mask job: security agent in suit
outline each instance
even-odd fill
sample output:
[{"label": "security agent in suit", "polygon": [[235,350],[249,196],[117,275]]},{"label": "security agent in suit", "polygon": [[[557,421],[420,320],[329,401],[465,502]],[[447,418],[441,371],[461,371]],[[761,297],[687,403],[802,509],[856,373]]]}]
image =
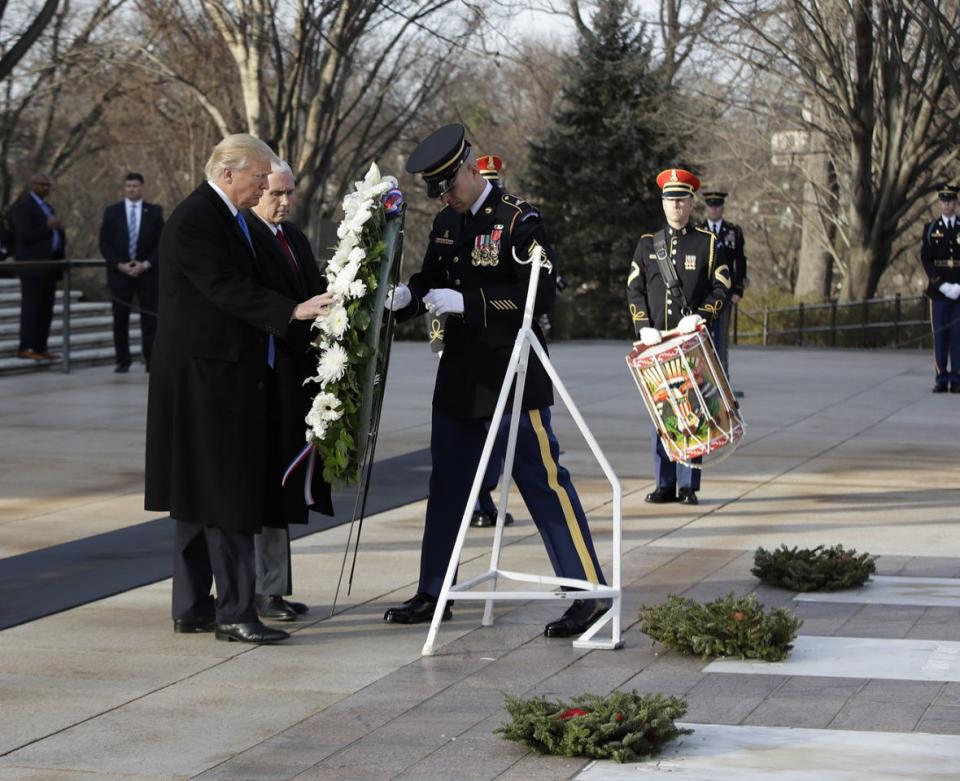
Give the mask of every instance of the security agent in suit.
[{"label": "security agent in suit", "polygon": [[921,250],[921,262],[929,280],[926,293],[930,299],[936,376],[933,393],[943,393],[948,390],[953,393],[960,393],[960,226],[958,222],[957,207],[959,186],[946,184],[940,188],[938,196],[942,216],[924,226]]},{"label": "security agent in suit", "polygon": [[[240,209],[255,205],[265,189],[275,154],[261,141],[245,133],[228,136],[216,146],[205,168],[208,179],[174,209],[162,233],[160,249],[160,305],[164,315],[159,322],[150,377],[147,420],[145,510],[167,510],[176,521],[173,564],[172,611],[175,632],[215,632],[216,639],[258,643],[286,640],[288,633],[267,627],[258,620],[254,602],[255,575],[253,535],[261,530],[264,515],[269,415],[267,385],[272,340],[285,337],[293,321],[311,321],[324,311],[330,297],[317,295],[301,302],[264,287],[258,280],[250,231]],[[209,594],[215,579],[217,600]]]},{"label": "security agent in suit", "polygon": [[[268,413],[268,445],[263,530],[254,536],[256,575],[255,602],[258,614],[262,620],[295,621],[298,615],[309,612],[306,603],[283,599],[292,593],[292,577],[289,524],[307,524],[309,509],[333,516],[330,487],[322,478],[322,470],[314,470],[311,487],[314,504],[309,507],[305,504],[302,478],[296,477],[281,487],[281,477],[290,461],[303,447],[306,424],[304,420],[311,407],[311,385],[304,387],[304,381],[315,372],[316,360],[310,346],[311,339],[310,322],[292,322],[285,337],[275,339],[275,359],[267,375]],[[265,286],[295,300],[323,293],[326,286],[307,238],[294,224],[287,221],[295,192],[295,178],[288,164],[283,162],[274,165],[268,180],[268,188],[256,206],[245,212],[256,252],[256,265],[260,279]]]},{"label": "security agent in suit", "polygon": [[[524,310],[531,254],[540,245],[549,259],[542,269],[535,312],[549,311],[555,295],[555,254],[548,242],[539,212],[527,203],[500,190],[482,177],[462,125],[447,125],[417,146],[407,163],[408,172],[422,174],[430,197],[442,199],[444,206],[434,221],[421,271],[391,293],[387,303],[401,321],[430,312],[435,318],[447,313],[444,341],[434,392],[431,439],[432,464],[417,594],[403,605],[387,609],[384,620],[401,623],[430,621],[447,567]],[[584,513],[568,472],[558,463],[559,447],[551,428],[552,385],[541,363],[531,354],[525,384],[513,477],[540,532],[555,572],[561,576],[604,583]],[[582,633],[607,605],[603,600],[575,600],[563,616],[545,627],[547,637],[564,637]],[[544,338],[535,324],[535,334],[542,344]]]},{"label": "security agent in suit", "polygon": [[702,193],[706,207],[706,219],[699,227],[705,228],[715,235],[718,243],[723,246],[731,281],[731,286],[727,302],[711,323],[711,332],[718,357],[729,379],[728,345],[729,329],[734,306],[741,300],[748,283],[743,231],[741,227],[724,219],[724,207],[727,193],[719,191],[706,191]]},{"label": "security agent in suit", "polygon": [[[66,237],[62,222],[56,215],[53,207],[46,200],[52,188],[52,182],[46,174],[36,172],[31,179],[29,191],[10,207],[8,214],[13,234],[13,257],[18,261],[61,260],[65,257]],[[48,350],[49,333],[51,328],[57,283],[62,277],[62,272],[57,270],[28,269],[20,273],[21,291],[21,306],[18,357],[36,361],[55,360],[58,356]]]},{"label": "security agent in suit", "polygon": [[143,357],[148,372],[152,348],[157,326],[159,241],[164,224],[162,206],[143,201],[144,178],[141,173],[129,172],[124,179],[124,200],[106,207],[102,220],[99,237],[100,251],[107,263],[107,280],[112,300],[114,341],[117,373],[128,373],[131,362],[129,343],[129,320],[133,297],[137,297],[139,306]]},{"label": "security agent in suit", "polygon": [[[680,169],[669,169],[658,174],[657,183],[662,193],[662,203],[667,222],[664,233],[669,258],[673,264],[690,312],[683,312],[683,303],[673,299],[660,273],[652,233],[642,234],[635,251],[627,284],[629,309],[639,340],[648,346],[662,342],[661,331],[676,329],[683,333],[692,333],[701,322],[713,322],[725,305],[732,282],[723,247],[709,230],[690,226],[694,194],[699,188],[699,179],[690,172]],[[670,462],[655,429],[652,438],[657,488],[644,499],[651,503],[679,502],[694,505],[699,503],[696,494],[700,487],[700,470]]]}]

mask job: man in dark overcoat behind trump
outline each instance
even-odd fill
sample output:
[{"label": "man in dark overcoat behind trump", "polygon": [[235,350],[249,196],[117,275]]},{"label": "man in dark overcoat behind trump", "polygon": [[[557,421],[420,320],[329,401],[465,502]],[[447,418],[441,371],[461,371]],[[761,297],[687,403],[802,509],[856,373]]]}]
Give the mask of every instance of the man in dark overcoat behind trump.
[{"label": "man in dark overcoat behind trump", "polygon": [[[217,639],[259,643],[287,639],[287,633],[264,626],[258,618],[254,602],[255,575],[253,534],[260,532],[266,508],[268,417],[267,373],[275,359],[275,340],[285,336],[293,320],[315,320],[333,297],[325,293],[300,302],[262,286],[257,274],[250,231],[240,210],[255,206],[266,187],[272,164],[280,161],[265,143],[245,133],[227,136],[215,147],[205,167],[207,180],[174,209],[162,233],[160,248],[160,320],[151,363],[147,423],[145,508],[168,511],[175,520],[172,611],[175,632],[215,632]],[[216,582],[216,601],[211,595],[212,582]]]}]

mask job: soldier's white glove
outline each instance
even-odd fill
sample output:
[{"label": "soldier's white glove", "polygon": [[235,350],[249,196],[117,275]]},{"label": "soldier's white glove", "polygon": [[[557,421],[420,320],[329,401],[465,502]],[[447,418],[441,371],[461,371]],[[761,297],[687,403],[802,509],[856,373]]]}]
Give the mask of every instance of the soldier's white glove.
[{"label": "soldier's white glove", "polygon": [[447,288],[440,289],[432,289],[424,296],[423,300],[427,309],[435,315],[452,314],[462,314],[464,311],[464,303],[462,294],[454,290]]},{"label": "soldier's white glove", "polygon": [[384,301],[385,308],[392,311],[396,311],[404,308],[409,305],[412,300],[412,295],[408,286],[402,283],[388,291]]},{"label": "soldier's white glove", "polygon": [[641,343],[647,346],[653,346],[662,342],[662,336],[659,330],[651,327],[642,327],[640,330],[640,339]]},{"label": "soldier's white glove", "polygon": [[939,286],[939,291],[944,295],[953,300],[960,298],[960,284],[945,282]]},{"label": "soldier's white glove", "polygon": [[699,325],[705,322],[704,318],[696,314],[691,314],[683,317],[679,322],[677,326],[677,329],[680,333],[687,334],[693,333]]}]

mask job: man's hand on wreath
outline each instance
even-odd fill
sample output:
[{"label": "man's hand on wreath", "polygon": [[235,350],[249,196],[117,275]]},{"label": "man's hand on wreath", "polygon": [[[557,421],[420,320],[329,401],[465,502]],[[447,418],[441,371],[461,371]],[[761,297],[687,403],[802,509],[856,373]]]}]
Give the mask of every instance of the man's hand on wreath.
[{"label": "man's hand on wreath", "polygon": [[315,296],[297,305],[294,310],[293,315],[293,319],[298,320],[312,320],[325,313],[327,306],[333,302],[335,298],[333,294],[329,292]]},{"label": "man's hand on wreath", "polygon": [[454,290],[447,288],[440,289],[431,289],[424,297],[424,302],[428,310],[438,316],[445,314],[462,314],[464,311],[464,303],[462,294]]},{"label": "man's hand on wreath", "polygon": [[412,299],[412,295],[408,286],[401,283],[389,290],[384,300],[384,304],[385,308],[392,311],[396,311],[404,308],[409,305]]}]

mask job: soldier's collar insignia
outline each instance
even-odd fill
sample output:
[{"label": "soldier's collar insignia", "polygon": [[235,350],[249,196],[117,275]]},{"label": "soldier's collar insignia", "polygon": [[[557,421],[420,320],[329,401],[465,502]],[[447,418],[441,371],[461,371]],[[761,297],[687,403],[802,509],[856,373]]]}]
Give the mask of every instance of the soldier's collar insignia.
[{"label": "soldier's collar insignia", "polygon": [[483,212],[485,213],[483,214],[490,214],[493,212],[493,208],[488,206],[484,208]]}]

